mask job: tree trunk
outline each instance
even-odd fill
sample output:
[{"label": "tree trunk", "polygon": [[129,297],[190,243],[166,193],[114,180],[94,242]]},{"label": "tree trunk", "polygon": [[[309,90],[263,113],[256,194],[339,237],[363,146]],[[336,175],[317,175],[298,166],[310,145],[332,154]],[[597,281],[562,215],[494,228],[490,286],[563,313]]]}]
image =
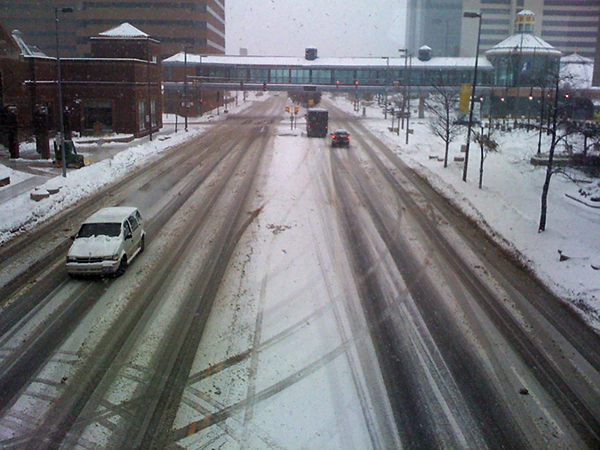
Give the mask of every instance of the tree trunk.
[{"label": "tree trunk", "polygon": [[545,180],[542,191],[541,202],[541,209],[540,220],[538,230],[538,232],[542,232],[546,230],[547,210],[547,198],[549,190],[552,173],[551,168],[550,162],[549,162],[546,174]]},{"label": "tree trunk", "polygon": [[480,147],[481,153],[480,165],[479,170],[479,183],[478,185],[479,189],[482,189],[482,185],[484,166],[484,156],[485,158],[484,150],[483,146]]},{"label": "tree trunk", "polygon": [[546,230],[547,214],[547,200],[551,179],[553,172],[553,160],[555,149],[557,142],[557,132],[558,110],[558,99],[559,91],[558,89],[559,85],[557,80],[556,84],[554,110],[552,116],[552,134],[551,143],[549,151],[548,164],[544,183],[542,191],[540,220],[538,230],[538,232],[542,232]]},{"label": "tree trunk", "polygon": [[444,106],[445,108],[445,133],[446,137],[445,142],[444,168],[447,168],[448,162],[448,157],[450,138],[450,125],[451,127],[450,118],[450,106],[446,98]]},{"label": "tree trunk", "polygon": [[448,164],[449,143],[449,133],[446,133],[445,148],[444,164],[444,168],[447,168]]}]

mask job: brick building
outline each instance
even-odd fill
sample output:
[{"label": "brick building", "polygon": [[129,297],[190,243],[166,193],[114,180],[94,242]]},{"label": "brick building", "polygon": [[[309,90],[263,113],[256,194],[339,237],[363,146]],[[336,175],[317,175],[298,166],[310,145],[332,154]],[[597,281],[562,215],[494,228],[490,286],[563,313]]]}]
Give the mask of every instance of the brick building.
[{"label": "brick building", "polygon": [[168,57],[182,50],[184,46],[191,52],[210,54],[225,54],[225,0],[154,0],[147,2],[120,0],[75,1],[59,3],[36,0],[0,0],[0,20],[5,23],[9,30],[19,29],[27,36],[28,42],[39,47],[46,55],[55,56],[54,33],[54,23],[55,5],[73,7],[73,11],[67,14],[59,12],[60,22],[60,55],[69,57],[91,56],[90,38],[97,35],[101,32],[127,22],[146,32],[162,43],[162,57]]},{"label": "brick building", "polygon": [[[91,58],[61,58],[61,83],[66,129],[84,134],[96,134],[112,132],[142,136],[150,133],[150,121],[152,121],[152,131],[158,131],[162,126],[161,61],[161,43],[127,23],[91,38]],[[58,128],[58,75],[56,58],[49,57],[34,47],[28,46],[20,33],[16,32],[10,34],[0,25],[0,34],[5,38],[0,46],[0,98],[5,106],[10,105],[18,109],[19,132],[23,136],[32,135],[34,130],[34,114],[40,107],[48,111],[47,127],[54,133]]]}]

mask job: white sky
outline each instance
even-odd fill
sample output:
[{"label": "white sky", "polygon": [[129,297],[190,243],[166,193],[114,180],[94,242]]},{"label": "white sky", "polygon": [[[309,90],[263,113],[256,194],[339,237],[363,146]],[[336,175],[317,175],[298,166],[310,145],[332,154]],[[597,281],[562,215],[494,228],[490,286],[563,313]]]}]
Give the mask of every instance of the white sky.
[{"label": "white sky", "polygon": [[239,48],[248,48],[248,55],[285,56],[303,56],[305,47],[310,46],[317,47],[319,56],[329,57],[340,56],[398,56],[398,49],[404,47],[406,6],[406,0],[329,0],[325,1],[319,0],[226,0],[226,54],[239,55]]}]

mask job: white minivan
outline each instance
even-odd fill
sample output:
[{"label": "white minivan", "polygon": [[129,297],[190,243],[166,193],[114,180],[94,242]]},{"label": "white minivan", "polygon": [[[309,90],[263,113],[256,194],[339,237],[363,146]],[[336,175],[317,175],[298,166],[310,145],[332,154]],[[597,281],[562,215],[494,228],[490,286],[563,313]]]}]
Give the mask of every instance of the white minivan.
[{"label": "white minivan", "polygon": [[98,211],[91,216],[84,222],[76,235],[72,237],[73,243],[67,255],[66,262],[67,271],[71,276],[99,274],[111,274],[122,275],[128,265],[138,254],[144,250],[145,242],[145,233],[143,220],[137,208],[121,206],[105,208]]}]

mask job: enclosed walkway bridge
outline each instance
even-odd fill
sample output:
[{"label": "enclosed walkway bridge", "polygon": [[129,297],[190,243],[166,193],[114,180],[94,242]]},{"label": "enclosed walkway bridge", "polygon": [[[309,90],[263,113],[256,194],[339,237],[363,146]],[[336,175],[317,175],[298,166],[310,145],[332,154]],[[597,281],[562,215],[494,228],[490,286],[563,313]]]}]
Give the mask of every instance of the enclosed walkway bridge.
[{"label": "enclosed walkway bridge", "polygon": [[[475,58],[436,57],[425,60],[414,57],[317,58],[310,60],[305,58],[285,57],[208,55],[190,54],[181,52],[163,61],[163,78],[165,91],[177,91],[182,95],[187,88],[193,91],[244,90],[287,91],[329,91],[387,93],[408,86],[413,88],[430,89],[434,86],[447,86],[456,87],[473,82]],[[480,57],[478,63],[478,85],[492,86],[494,69],[486,58]]]}]

